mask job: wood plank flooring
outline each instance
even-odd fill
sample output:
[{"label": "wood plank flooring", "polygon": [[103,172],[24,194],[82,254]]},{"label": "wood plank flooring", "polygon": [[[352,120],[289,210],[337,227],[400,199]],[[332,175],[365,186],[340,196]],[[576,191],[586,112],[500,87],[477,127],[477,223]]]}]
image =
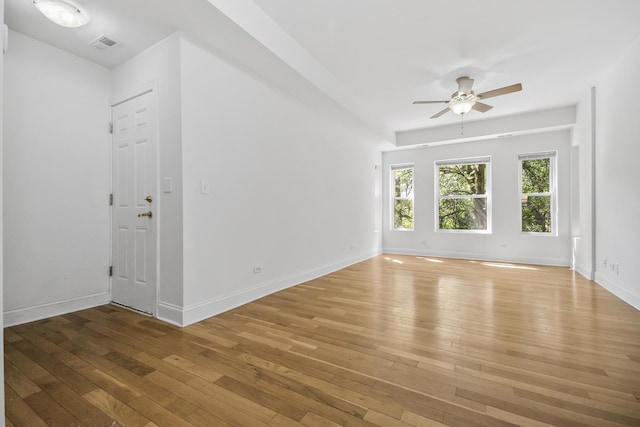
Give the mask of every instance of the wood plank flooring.
[{"label": "wood plank flooring", "polygon": [[640,312],[568,269],[410,256],[382,255],[337,272],[278,293],[183,329],[113,306],[105,306],[5,329],[6,425],[11,426],[228,426],[355,426],[366,425],[393,426],[640,426]]}]

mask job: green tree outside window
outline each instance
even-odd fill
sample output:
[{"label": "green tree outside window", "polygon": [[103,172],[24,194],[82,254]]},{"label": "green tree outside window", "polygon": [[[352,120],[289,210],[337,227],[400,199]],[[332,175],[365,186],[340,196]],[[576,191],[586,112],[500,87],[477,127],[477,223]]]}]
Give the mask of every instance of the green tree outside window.
[{"label": "green tree outside window", "polygon": [[393,199],[393,230],[413,230],[414,224],[414,210],[413,206],[414,190],[414,174],[413,167],[392,167],[393,181],[393,190],[394,194]]},{"label": "green tree outside window", "polygon": [[554,199],[555,195],[553,189],[553,170],[555,157],[555,153],[540,153],[540,154],[520,155],[521,179],[521,232],[544,233],[553,233],[553,217]]},{"label": "green tree outside window", "polygon": [[488,172],[489,164],[488,160],[480,162],[466,162],[456,163],[452,161],[436,162],[438,177],[438,229],[443,230],[468,230],[485,231],[489,229],[488,207]]}]

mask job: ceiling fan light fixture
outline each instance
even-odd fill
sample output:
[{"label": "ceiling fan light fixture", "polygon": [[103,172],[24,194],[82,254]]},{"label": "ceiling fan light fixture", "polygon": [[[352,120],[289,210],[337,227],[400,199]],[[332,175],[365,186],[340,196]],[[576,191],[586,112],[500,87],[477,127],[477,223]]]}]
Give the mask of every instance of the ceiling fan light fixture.
[{"label": "ceiling fan light fixture", "polygon": [[76,28],[89,24],[89,18],[87,14],[74,5],[64,0],[32,0],[35,7],[47,18],[58,25],[68,28]]},{"label": "ceiling fan light fixture", "polygon": [[468,112],[472,109],[476,102],[476,98],[473,94],[468,96],[459,96],[455,97],[449,102],[448,106],[455,114],[462,115]]}]

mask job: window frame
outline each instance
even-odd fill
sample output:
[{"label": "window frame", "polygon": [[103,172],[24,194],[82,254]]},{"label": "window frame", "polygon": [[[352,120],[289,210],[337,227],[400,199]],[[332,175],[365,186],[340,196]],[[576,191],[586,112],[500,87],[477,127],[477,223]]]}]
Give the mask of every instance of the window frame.
[{"label": "window frame", "polygon": [[[415,177],[415,167],[413,163],[404,163],[402,164],[393,164],[389,166],[390,176],[389,183],[390,199],[390,230],[393,231],[407,232],[414,231],[416,218],[415,211],[415,186],[416,182]],[[412,228],[395,228],[395,204],[396,200],[410,200],[413,213],[412,224]],[[395,171],[400,170],[406,170],[411,168],[412,182],[413,189],[412,190],[411,197],[396,197],[395,192]]]},{"label": "window frame", "polygon": [[[436,233],[453,233],[476,234],[492,234],[492,179],[491,156],[480,156],[478,157],[459,158],[439,160],[434,161],[434,228]],[[486,201],[486,229],[481,230],[469,229],[441,229],[439,225],[440,223],[440,199],[474,199],[483,197]],[[480,164],[483,163],[487,165],[485,177],[486,177],[485,195],[456,195],[442,196],[440,189],[440,166],[462,165],[473,164]]]},{"label": "window frame", "polygon": [[[557,208],[557,150],[527,153],[518,154],[518,201],[519,219],[518,226],[520,234],[536,236],[552,236],[554,237],[558,235],[557,222],[558,213]],[[522,201],[524,196],[550,197],[550,212],[551,232],[523,231],[522,222]],[[522,165],[523,161],[530,160],[545,159],[550,158],[549,167],[549,192],[535,193],[523,193],[523,185]]]}]

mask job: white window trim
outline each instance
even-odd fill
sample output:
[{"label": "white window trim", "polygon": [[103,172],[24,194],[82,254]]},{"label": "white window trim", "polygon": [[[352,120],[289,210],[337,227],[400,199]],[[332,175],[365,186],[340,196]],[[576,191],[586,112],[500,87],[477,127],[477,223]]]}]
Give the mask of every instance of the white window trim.
[{"label": "white window trim", "polygon": [[[390,201],[390,231],[409,232],[414,231],[416,219],[415,208],[415,199],[416,185],[414,164],[409,163],[407,164],[398,164],[390,165],[390,177],[389,181]],[[411,200],[413,211],[413,228],[395,228],[395,200]],[[394,171],[399,170],[403,170],[406,169],[412,169],[413,188],[412,197],[395,197],[395,176]]]},{"label": "white window trim", "polygon": [[[476,234],[492,234],[492,179],[491,156],[482,156],[480,157],[460,158],[456,159],[438,160],[434,162],[434,230],[438,233],[453,233]],[[486,230],[439,229],[439,203],[440,199],[468,199],[471,198],[486,198],[487,226]],[[439,167],[450,165],[474,164],[483,163],[488,164],[486,176],[486,191],[485,195],[462,195],[440,196],[440,190]]]},{"label": "white window trim", "polygon": [[[557,208],[557,151],[550,151],[518,154],[518,202],[519,218],[518,225],[519,233],[524,235],[539,236],[547,236],[558,237],[557,220],[558,215]],[[544,159],[542,158],[550,158],[550,180],[549,187],[550,191],[545,193],[526,193],[527,196],[550,196],[551,200],[550,206],[551,214],[551,232],[544,232],[522,231],[522,198],[524,194],[522,191],[522,161],[525,160]]]}]

